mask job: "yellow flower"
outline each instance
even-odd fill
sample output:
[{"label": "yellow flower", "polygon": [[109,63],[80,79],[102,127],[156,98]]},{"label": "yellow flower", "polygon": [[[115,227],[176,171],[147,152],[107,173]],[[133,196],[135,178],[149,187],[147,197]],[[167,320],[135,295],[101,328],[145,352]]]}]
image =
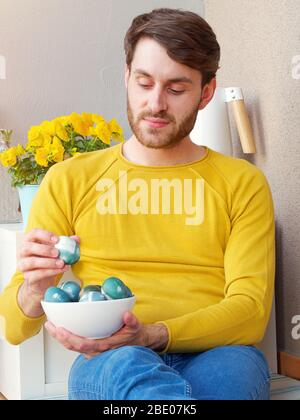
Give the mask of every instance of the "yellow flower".
[{"label": "yellow flower", "polygon": [[13,147],[1,153],[0,156],[1,162],[4,167],[14,166],[17,162],[16,149]]},{"label": "yellow flower", "polygon": [[125,140],[124,137],[123,131],[120,125],[118,124],[116,119],[115,118],[111,120],[109,124],[108,124],[112,134],[112,138],[117,141],[119,141],[121,142]]},{"label": "yellow flower", "polygon": [[56,129],[55,135],[59,137],[59,139],[66,142],[70,141],[70,139],[68,135],[67,131],[63,125],[58,121],[56,121],[56,125],[55,129]]},{"label": "yellow flower", "polygon": [[50,146],[50,154],[51,160],[53,160],[55,162],[59,162],[63,161],[64,157],[64,154],[65,150],[59,138],[55,136],[51,145]]},{"label": "yellow flower", "polygon": [[110,145],[111,134],[112,134],[108,124],[104,121],[97,125],[97,126],[95,130],[96,136],[104,143]]},{"label": "yellow flower", "polygon": [[35,160],[39,166],[48,167],[48,147],[41,147],[36,150],[35,156]]},{"label": "yellow flower", "polygon": [[28,143],[26,149],[28,150],[35,147],[42,147],[44,142],[44,137],[40,126],[32,126],[28,133]]},{"label": "yellow flower", "polygon": [[88,136],[89,131],[89,127],[87,123],[84,121],[80,115],[76,113],[72,113],[70,117],[70,120],[75,132],[83,136]]},{"label": "yellow flower", "polygon": [[82,114],[82,118],[85,124],[89,127],[95,126],[94,125],[94,123],[92,115],[93,114],[84,112]]},{"label": "yellow flower", "polygon": [[105,120],[102,116],[96,114],[92,114],[92,121],[97,124],[99,124],[106,121]]},{"label": "yellow flower", "polygon": [[52,138],[49,134],[45,133],[43,135],[43,145],[44,147],[50,144],[51,144]]},{"label": "yellow flower", "polygon": [[92,127],[90,127],[89,130],[88,136],[93,136],[97,137],[97,133],[96,128]]},{"label": "yellow flower", "polygon": [[56,118],[56,122],[57,121],[63,125],[64,127],[70,124],[71,123],[70,120],[70,116],[63,116]]},{"label": "yellow flower", "polygon": [[44,134],[46,133],[47,134],[52,137],[55,135],[56,130],[55,126],[55,122],[53,121],[45,121],[41,124],[40,129],[41,127],[41,133]]}]

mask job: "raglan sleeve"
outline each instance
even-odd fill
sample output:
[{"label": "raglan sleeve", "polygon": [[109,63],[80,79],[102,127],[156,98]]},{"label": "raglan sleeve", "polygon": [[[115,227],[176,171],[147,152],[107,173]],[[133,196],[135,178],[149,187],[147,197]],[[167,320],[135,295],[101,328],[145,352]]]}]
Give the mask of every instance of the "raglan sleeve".
[{"label": "raglan sleeve", "polygon": [[[64,235],[69,236],[73,235],[72,222],[72,199],[69,186],[68,177],[65,172],[64,163],[54,165],[49,169],[41,184],[33,201],[29,217],[28,223],[25,229],[25,233],[37,228],[49,231],[57,235]],[[15,345],[19,344],[31,337],[38,334],[45,320],[44,316],[37,318],[29,318],[24,314],[19,306],[17,301],[18,291],[24,280],[23,274],[17,270],[4,290],[0,295],[0,328],[1,335],[5,337],[8,342]],[[63,275],[56,276],[58,282]]]},{"label": "raglan sleeve", "polygon": [[169,341],[162,353],[171,352],[183,352],[204,351],[209,349],[226,345],[253,345],[258,343],[263,339],[270,315],[273,300],[275,273],[275,228],[273,200],[269,184],[263,172],[255,167],[249,176],[237,185],[233,191],[231,214],[231,230],[224,257],[225,286],[224,299],[217,304],[184,315],[180,317],[156,322],[165,324],[169,334]]}]

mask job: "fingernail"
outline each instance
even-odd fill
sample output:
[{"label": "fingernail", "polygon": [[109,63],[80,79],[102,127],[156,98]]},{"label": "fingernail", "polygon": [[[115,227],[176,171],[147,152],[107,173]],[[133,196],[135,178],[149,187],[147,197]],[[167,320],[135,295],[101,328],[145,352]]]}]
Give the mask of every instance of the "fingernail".
[{"label": "fingernail", "polygon": [[53,236],[52,235],[51,240],[54,244],[55,243],[57,242],[57,237]]}]

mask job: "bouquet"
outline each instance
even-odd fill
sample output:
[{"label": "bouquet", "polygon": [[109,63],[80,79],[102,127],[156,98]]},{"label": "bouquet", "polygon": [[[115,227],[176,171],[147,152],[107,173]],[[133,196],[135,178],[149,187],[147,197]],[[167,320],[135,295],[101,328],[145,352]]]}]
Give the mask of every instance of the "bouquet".
[{"label": "bouquet", "polygon": [[16,146],[8,148],[0,153],[0,163],[7,168],[12,177],[12,186],[17,187],[40,184],[43,178],[50,167],[57,163],[83,153],[108,148],[112,139],[119,142],[124,141],[123,131],[115,118],[108,122],[101,116],[96,114],[84,113],[80,115],[76,113],[72,113],[71,115],[58,117],[51,121],[44,121],[38,126],[31,127],[28,133],[28,140],[25,146],[19,144]]}]

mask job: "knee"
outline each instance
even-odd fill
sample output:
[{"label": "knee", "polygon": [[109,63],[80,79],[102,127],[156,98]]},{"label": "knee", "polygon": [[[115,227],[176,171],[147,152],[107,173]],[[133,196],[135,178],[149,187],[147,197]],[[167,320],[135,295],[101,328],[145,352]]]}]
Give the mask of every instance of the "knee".
[{"label": "knee", "polygon": [[268,400],[270,397],[270,378],[268,365],[262,353],[254,347],[248,346],[229,346],[220,349],[220,359],[219,368],[223,370],[224,375],[227,379],[220,386],[220,390],[228,399],[249,400]]},{"label": "knee", "polygon": [[[76,359],[71,369],[69,376],[69,387],[77,387],[83,383],[88,383],[91,379],[91,377],[109,375],[110,377],[112,373],[119,375],[120,371],[127,372],[126,366],[131,367],[139,360],[146,357],[153,357],[154,354],[151,350],[141,346],[124,346],[119,348],[106,351],[91,359],[86,359],[85,356],[81,355]],[[155,356],[159,359],[158,355]]]},{"label": "knee", "polygon": [[262,353],[257,349],[253,347],[243,346],[224,346],[206,352],[197,357],[188,365],[188,369],[185,369],[185,373],[190,380],[193,389],[201,399],[229,400],[268,400],[270,396],[269,369],[266,361]]},{"label": "knee", "polygon": [[132,366],[138,362],[147,359],[153,359],[153,357],[157,357],[159,361],[160,360],[158,355],[154,352],[146,347],[140,346],[125,346],[109,351],[107,367],[112,368],[116,371],[119,366],[123,371],[126,366]]}]

